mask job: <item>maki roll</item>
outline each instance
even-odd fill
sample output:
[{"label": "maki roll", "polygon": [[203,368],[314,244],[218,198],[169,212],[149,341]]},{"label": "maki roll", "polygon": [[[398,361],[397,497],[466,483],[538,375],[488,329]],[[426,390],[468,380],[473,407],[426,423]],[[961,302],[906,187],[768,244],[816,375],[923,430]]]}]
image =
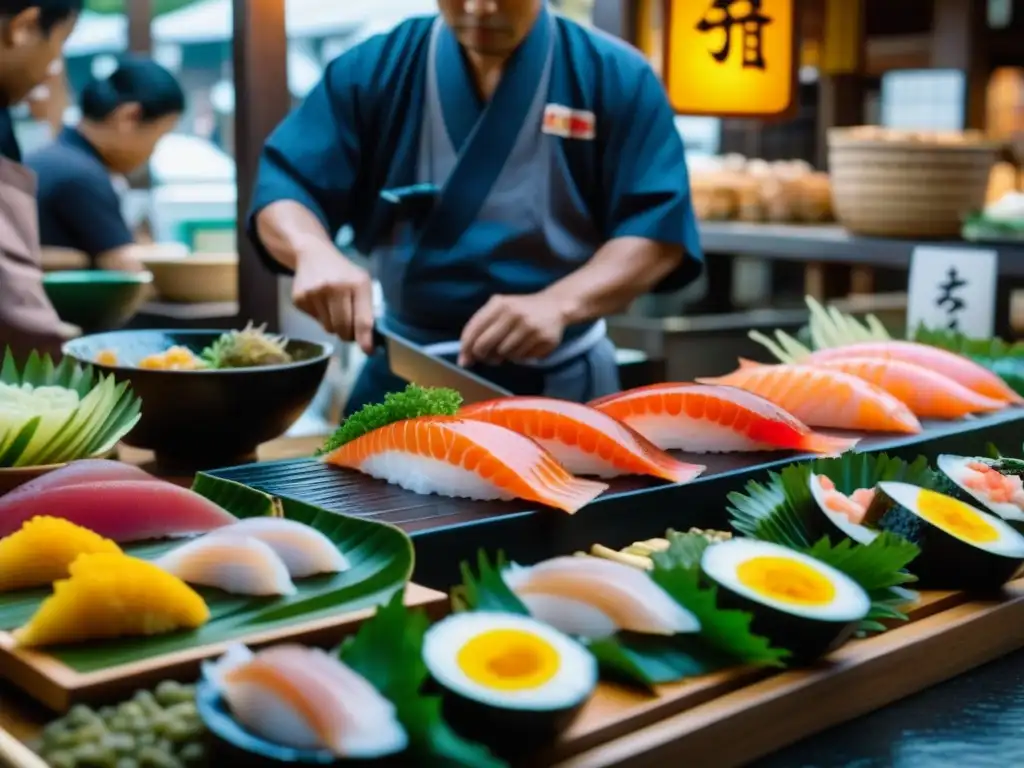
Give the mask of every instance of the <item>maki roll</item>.
[{"label": "maki roll", "polygon": [[1004,458],[996,459],[947,455],[938,456],[937,467],[955,487],[956,495],[962,495],[979,503],[987,510],[1010,523],[1019,529],[1024,528],[1024,461]]},{"label": "maki roll", "polygon": [[847,537],[860,544],[870,544],[881,532],[869,523],[867,513],[875,496],[875,490],[868,488],[857,489],[850,495],[843,494],[831,479],[825,475],[812,473],[809,477],[810,492],[815,505],[822,514],[822,518],[819,522],[822,535]]},{"label": "maki roll", "polygon": [[947,495],[906,483],[883,482],[878,485],[866,515],[866,520],[876,520],[879,528],[900,533],[916,542],[922,551],[911,566],[922,588],[939,589],[995,590],[1014,577],[1024,562],[1024,536],[1002,519],[982,511],[967,503]]}]

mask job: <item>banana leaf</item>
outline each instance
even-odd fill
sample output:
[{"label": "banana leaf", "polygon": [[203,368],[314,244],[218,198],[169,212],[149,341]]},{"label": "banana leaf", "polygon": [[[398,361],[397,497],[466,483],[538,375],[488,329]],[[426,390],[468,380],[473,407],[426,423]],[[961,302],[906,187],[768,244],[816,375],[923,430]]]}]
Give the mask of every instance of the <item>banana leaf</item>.
[{"label": "banana leaf", "polygon": [[24,420],[10,413],[0,414],[0,467],[28,467],[59,463],[101,455],[112,449],[140,420],[141,403],[125,382],[117,384],[112,376],[97,376],[91,366],[82,366],[66,356],[56,366],[50,357],[33,352],[20,370],[9,347],[0,366],[0,384],[18,387],[60,387],[76,393],[79,399],[78,406],[61,421],[57,413],[43,413]]},{"label": "banana leaf", "polygon": [[[397,528],[370,520],[340,515],[291,499],[279,499],[237,483],[201,473],[197,476],[192,489],[241,518],[275,515],[305,523],[325,534],[348,558],[352,567],[346,572],[296,580],[297,593],[292,596],[267,598],[229,595],[216,589],[198,588],[210,608],[211,619],[198,630],[141,638],[127,638],[47,649],[49,654],[82,674],[209,644],[244,639],[245,635],[384,604],[411,576],[414,561],[413,546],[406,534]],[[49,588],[0,595],[0,630],[10,631],[27,622],[50,592]],[[153,560],[179,544],[175,542],[154,542],[126,546],[127,554]]]}]

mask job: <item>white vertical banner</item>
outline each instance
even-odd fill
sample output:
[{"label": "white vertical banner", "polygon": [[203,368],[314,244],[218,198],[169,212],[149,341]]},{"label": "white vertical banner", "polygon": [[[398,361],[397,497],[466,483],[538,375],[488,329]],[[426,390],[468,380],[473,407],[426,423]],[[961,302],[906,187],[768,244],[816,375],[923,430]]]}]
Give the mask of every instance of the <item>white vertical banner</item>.
[{"label": "white vertical banner", "polygon": [[997,297],[998,252],[994,250],[935,246],[917,246],[913,252],[909,275],[907,325],[910,337],[921,324],[930,329],[954,330],[972,338],[990,339],[994,334]]}]

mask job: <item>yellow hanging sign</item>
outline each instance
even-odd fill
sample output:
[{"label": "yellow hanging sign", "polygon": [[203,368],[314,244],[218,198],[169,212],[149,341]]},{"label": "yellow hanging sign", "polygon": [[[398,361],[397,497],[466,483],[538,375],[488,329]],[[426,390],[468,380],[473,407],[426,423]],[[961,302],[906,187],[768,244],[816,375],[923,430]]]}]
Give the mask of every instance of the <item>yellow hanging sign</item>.
[{"label": "yellow hanging sign", "polygon": [[795,111],[799,60],[797,43],[796,0],[668,0],[665,38],[667,51],[664,78],[672,105],[678,113],[724,117],[785,118]]}]

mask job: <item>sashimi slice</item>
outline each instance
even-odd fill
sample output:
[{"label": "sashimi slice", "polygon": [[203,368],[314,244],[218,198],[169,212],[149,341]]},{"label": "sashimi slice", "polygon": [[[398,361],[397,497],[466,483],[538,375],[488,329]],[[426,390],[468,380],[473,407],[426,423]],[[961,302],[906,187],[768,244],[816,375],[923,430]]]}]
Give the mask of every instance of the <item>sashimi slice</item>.
[{"label": "sashimi slice", "polygon": [[338,573],[349,569],[350,563],[346,557],[328,537],[314,528],[296,521],[277,517],[253,517],[240,520],[228,528],[220,529],[217,533],[244,535],[259,540],[271,548],[284,563],[293,578],[304,578],[323,573]]},{"label": "sashimi slice", "polygon": [[458,416],[495,424],[531,438],[547,450],[570,472],[580,475],[592,475],[608,478],[624,475],[649,475],[677,483],[689,482],[703,472],[705,467],[680,461],[667,454],[634,430],[605,413],[581,404],[544,397],[510,397],[472,405],[462,409]]},{"label": "sashimi slice", "polygon": [[128,480],[137,481],[157,481],[155,477],[135,466],[116,461],[101,459],[87,459],[72,462],[63,467],[42,475],[16,488],[0,498],[0,516],[8,506],[24,496],[58,487],[80,485],[99,482]]},{"label": "sashimi slice", "polygon": [[682,450],[694,453],[707,453],[782,450],[791,450],[836,455],[851,449],[857,441],[818,434],[785,410],[765,399],[738,388],[687,383],[668,383],[646,386],[598,399],[591,406],[627,425],[664,450]]},{"label": "sashimi slice", "polygon": [[917,417],[927,419],[959,419],[969,414],[999,411],[1007,407],[1007,402],[982,395],[939,372],[916,364],[892,358],[850,357],[814,363],[816,366],[845,372],[856,376],[884,390],[906,404]]},{"label": "sashimi slice", "polygon": [[547,505],[572,514],[593,500],[609,487],[605,484],[576,478],[535,442],[510,430],[489,423],[448,416],[425,416],[397,422],[377,429],[342,446],[320,459],[336,466],[354,469],[420,494],[435,494],[484,500],[509,500],[518,498]]},{"label": "sashimi slice", "polygon": [[0,509],[0,539],[16,531],[28,520],[37,516],[59,517],[119,543],[179,537],[205,533],[236,522],[236,518],[211,501],[192,491],[163,481],[120,480],[54,488],[22,497]]},{"label": "sashimi slice", "polygon": [[408,736],[398,720],[395,707],[367,680],[331,654],[319,649],[293,645],[280,645],[253,654],[245,647],[235,646],[217,663],[204,665],[204,673],[222,693],[234,717],[243,727],[273,743],[305,750],[327,749],[338,757],[375,758],[404,751],[408,744]]},{"label": "sashimi slice", "polygon": [[223,528],[177,547],[155,561],[156,565],[189,584],[216,588],[235,595],[273,596],[291,595],[297,592],[286,565],[271,547],[255,538],[226,532],[234,530],[232,526]]},{"label": "sashimi slice", "polygon": [[921,425],[908,406],[884,390],[852,374],[813,365],[762,365],[741,360],[740,368],[726,376],[699,380],[706,383],[739,387],[769,400],[792,413],[795,417],[814,427],[916,434],[922,431]]},{"label": "sashimi slice", "polygon": [[699,631],[700,623],[694,615],[676,602],[643,571],[611,560],[565,556],[551,559],[530,567],[513,566],[503,572],[503,580],[529,610],[532,616],[568,634],[593,638],[605,637],[619,631],[666,635]]},{"label": "sashimi slice", "polygon": [[827,361],[855,357],[869,357],[900,360],[922,366],[945,376],[986,397],[1014,404],[1024,404],[1024,397],[1018,394],[997,375],[967,357],[936,347],[915,342],[894,340],[890,341],[865,342],[839,347],[820,350],[801,360],[802,364],[814,364]]}]

